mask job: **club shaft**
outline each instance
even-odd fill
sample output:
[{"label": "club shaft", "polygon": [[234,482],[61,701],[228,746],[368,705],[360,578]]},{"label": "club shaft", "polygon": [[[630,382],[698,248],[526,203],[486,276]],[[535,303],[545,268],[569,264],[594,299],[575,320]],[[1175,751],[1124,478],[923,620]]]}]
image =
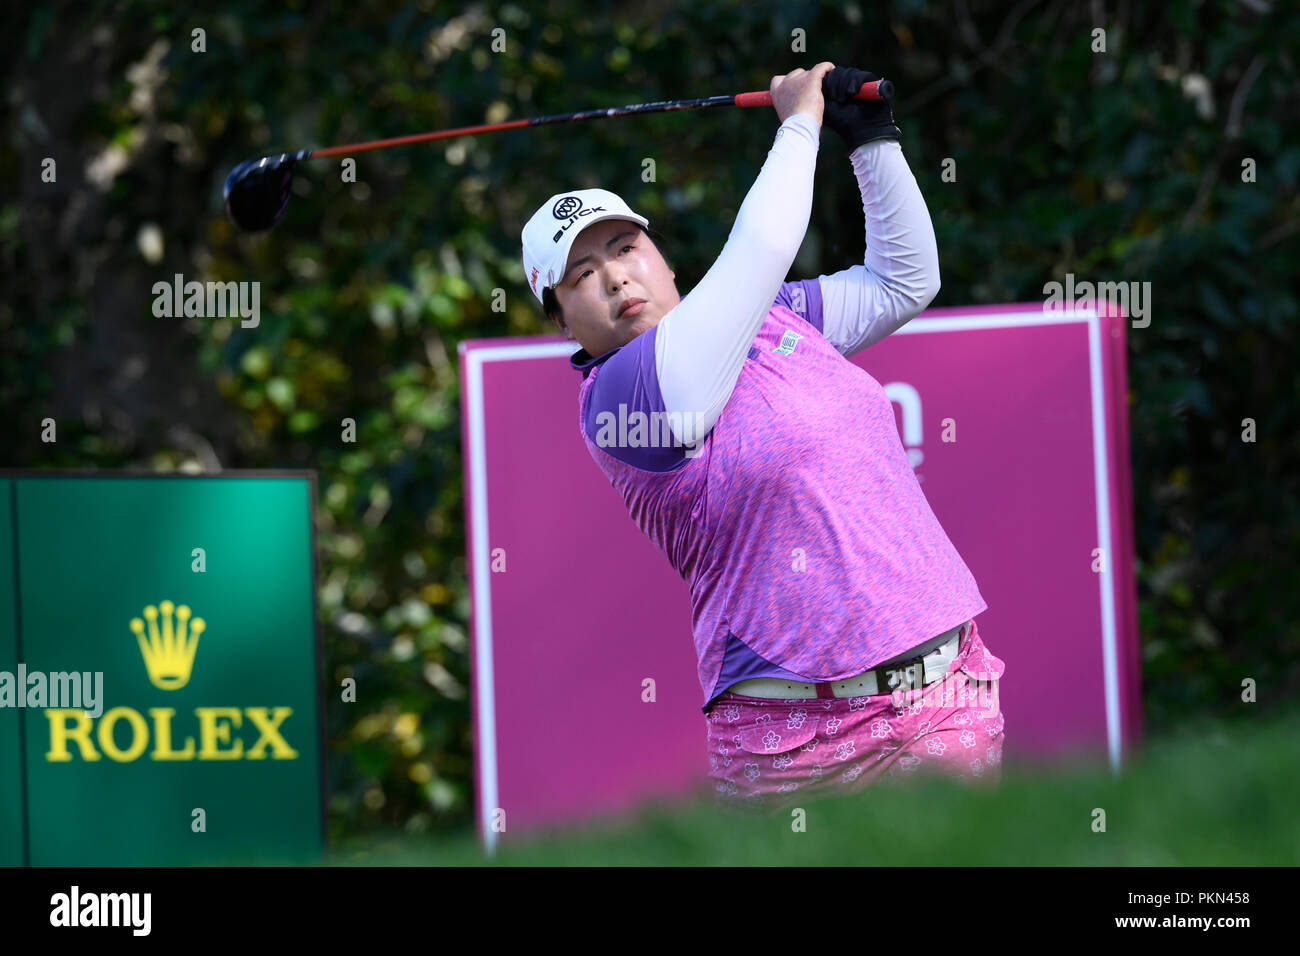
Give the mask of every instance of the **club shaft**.
[{"label": "club shaft", "polygon": [[[709,108],[725,106],[751,107],[772,105],[770,91],[657,102],[583,111],[422,133],[380,140],[303,151],[297,155],[297,159],[320,158],[448,138],[565,122],[647,113]],[[884,79],[864,84],[854,98],[866,100],[878,100],[892,95],[892,85]]]}]

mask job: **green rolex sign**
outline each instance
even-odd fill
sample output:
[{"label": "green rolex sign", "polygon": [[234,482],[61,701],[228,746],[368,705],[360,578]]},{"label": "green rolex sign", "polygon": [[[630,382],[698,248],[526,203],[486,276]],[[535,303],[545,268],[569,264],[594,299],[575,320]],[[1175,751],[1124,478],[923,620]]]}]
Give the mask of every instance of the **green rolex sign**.
[{"label": "green rolex sign", "polygon": [[312,511],[315,491],[312,473],[227,473],[217,477],[102,474],[0,473],[0,865],[159,865],[309,861],[320,858],[324,843],[321,665],[316,617]]}]

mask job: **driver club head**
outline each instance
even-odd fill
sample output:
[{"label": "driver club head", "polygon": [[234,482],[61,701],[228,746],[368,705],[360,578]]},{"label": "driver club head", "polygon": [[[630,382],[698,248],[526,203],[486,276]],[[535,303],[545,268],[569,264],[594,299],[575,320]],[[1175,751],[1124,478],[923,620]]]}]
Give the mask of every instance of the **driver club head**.
[{"label": "driver club head", "polygon": [[285,154],[245,160],[234,167],[225,181],[223,193],[227,215],[242,232],[259,232],[269,230],[282,218],[289,199],[294,165],[301,155]]}]

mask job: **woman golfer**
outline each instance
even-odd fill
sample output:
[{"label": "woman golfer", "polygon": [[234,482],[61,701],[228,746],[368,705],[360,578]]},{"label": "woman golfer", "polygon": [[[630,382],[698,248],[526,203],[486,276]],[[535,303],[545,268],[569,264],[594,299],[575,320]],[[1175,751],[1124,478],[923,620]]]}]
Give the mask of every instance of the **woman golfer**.
[{"label": "woman golfer", "polygon": [[[997,780],[1004,726],[996,690],[1005,665],[985,649],[972,618],[987,608],[975,581],[930,509],[899,439],[891,402],[878,382],[845,358],[896,331],[930,302],[939,290],[937,243],[921,193],[906,163],[888,102],[849,99],[872,74],[823,63],[773,78],[770,88],[781,127],[717,260],[685,299],[679,296],[671,269],[644,229],[649,223],[608,190],[586,189],[554,195],[522,230],[525,276],[549,318],[582,346],[570,362],[580,372],[579,423],[590,454],[625,500],[630,516],[690,585],[699,676],[708,723],[711,775],[719,801],[781,806],[789,794],[863,788],[884,773],[927,771]],[[866,262],[816,279],[784,282],[808,225],[822,117],[847,143],[865,211]]]}]

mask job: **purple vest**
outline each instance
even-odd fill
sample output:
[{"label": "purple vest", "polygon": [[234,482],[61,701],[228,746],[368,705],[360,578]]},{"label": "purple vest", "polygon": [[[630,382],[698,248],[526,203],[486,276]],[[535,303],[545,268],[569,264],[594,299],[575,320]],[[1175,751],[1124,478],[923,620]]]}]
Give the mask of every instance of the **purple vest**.
[{"label": "purple vest", "polygon": [[[689,585],[692,601],[692,624],[704,705],[737,680],[764,675],[809,682],[839,680],[861,672],[968,620],[987,608],[973,577],[929,507],[901,443],[891,402],[878,382],[843,356],[823,337],[819,288],[815,279],[785,284],[755,338],[732,395],[701,449],[691,456],[667,439],[655,360],[655,327],[595,360],[579,351],[570,363],[585,374],[579,390],[579,424],[590,454],[622,497],[633,520]],[[801,305],[807,319],[789,307]]]}]

